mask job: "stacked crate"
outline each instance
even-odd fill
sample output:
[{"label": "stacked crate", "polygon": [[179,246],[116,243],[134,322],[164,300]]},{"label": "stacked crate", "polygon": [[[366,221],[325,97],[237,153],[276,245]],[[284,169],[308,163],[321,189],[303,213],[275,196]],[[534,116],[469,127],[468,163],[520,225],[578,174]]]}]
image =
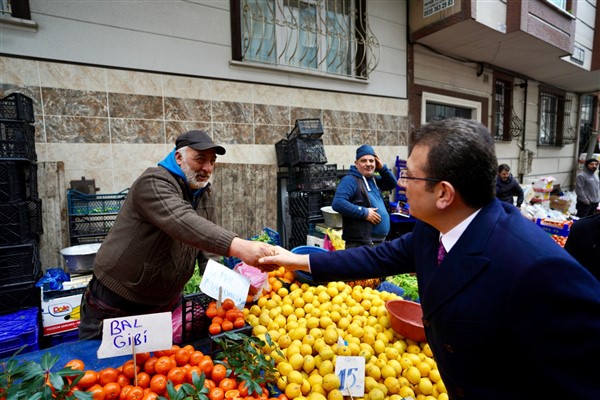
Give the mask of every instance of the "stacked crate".
[{"label": "stacked crate", "polygon": [[[38,196],[37,173],[37,158],[35,148],[35,135],[33,106],[32,99],[19,93],[13,93],[0,100],[0,313],[9,321],[28,310],[37,316],[40,303],[40,291],[34,284],[43,275],[39,255],[39,240],[42,233],[42,218],[41,201]],[[0,336],[0,352],[9,351],[21,341],[23,334],[10,330]],[[27,331],[27,335],[31,334],[26,341],[32,350],[37,344],[37,331],[38,317],[33,319],[33,328]]]},{"label": "stacked crate", "polygon": [[331,204],[337,184],[337,165],[333,164],[327,165],[327,160],[322,139],[323,131],[320,119],[304,119],[295,121],[295,126],[285,139],[275,144],[279,167],[288,167],[288,179],[287,183],[288,199],[288,205],[287,209],[291,220],[291,232],[287,240],[286,247],[290,249],[306,244],[310,224],[315,224],[324,220],[320,208]]}]

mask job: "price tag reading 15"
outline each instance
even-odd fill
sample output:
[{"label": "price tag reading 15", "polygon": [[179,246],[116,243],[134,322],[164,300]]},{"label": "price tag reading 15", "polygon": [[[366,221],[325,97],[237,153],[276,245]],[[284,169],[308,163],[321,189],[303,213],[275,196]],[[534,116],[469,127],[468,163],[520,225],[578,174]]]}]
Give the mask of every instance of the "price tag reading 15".
[{"label": "price tag reading 15", "polygon": [[363,397],[364,393],[365,367],[365,361],[364,357],[356,356],[337,356],[336,361],[335,374],[340,378],[340,390],[344,396]]}]

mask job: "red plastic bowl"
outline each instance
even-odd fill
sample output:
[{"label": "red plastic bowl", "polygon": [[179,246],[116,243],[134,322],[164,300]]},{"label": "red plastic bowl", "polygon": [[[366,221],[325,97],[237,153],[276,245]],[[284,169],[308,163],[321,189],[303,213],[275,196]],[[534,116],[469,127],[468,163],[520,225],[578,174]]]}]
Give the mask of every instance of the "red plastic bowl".
[{"label": "red plastic bowl", "polygon": [[421,342],[426,340],[422,319],[422,312],[421,305],[418,303],[401,299],[394,299],[386,301],[385,305],[390,317],[391,326],[395,332],[408,339]]}]

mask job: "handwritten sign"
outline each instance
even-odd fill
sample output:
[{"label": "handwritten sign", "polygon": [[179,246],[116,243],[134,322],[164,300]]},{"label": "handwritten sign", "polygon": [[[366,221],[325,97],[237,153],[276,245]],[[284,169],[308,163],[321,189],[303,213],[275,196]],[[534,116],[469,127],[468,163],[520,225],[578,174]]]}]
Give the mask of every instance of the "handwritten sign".
[{"label": "handwritten sign", "polygon": [[213,260],[208,260],[200,285],[200,290],[204,293],[215,299],[219,300],[219,289],[222,288],[221,300],[229,298],[234,301],[238,308],[243,309],[250,287],[250,280],[238,273],[220,264]]},{"label": "handwritten sign", "polygon": [[170,312],[158,313],[110,319],[103,320],[103,330],[102,341],[96,355],[99,359],[132,354],[134,349],[136,353],[168,349],[172,347],[172,317]]},{"label": "handwritten sign", "polygon": [[340,378],[340,390],[344,396],[363,397],[365,386],[364,382],[365,374],[365,361],[364,357],[356,356],[337,356],[336,361],[335,374]]}]

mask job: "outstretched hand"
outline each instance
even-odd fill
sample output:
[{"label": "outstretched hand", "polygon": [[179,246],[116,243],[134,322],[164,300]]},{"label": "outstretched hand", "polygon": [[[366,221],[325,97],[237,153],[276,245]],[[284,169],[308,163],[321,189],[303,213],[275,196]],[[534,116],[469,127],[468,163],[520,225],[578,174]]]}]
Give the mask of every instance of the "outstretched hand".
[{"label": "outstretched hand", "polygon": [[255,266],[267,272],[272,265],[285,267],[288,271],[298,270],[309,271],[309,254],[295,254],[279,246],[274,247],[275,254],[259,258],[259,264]]}]

